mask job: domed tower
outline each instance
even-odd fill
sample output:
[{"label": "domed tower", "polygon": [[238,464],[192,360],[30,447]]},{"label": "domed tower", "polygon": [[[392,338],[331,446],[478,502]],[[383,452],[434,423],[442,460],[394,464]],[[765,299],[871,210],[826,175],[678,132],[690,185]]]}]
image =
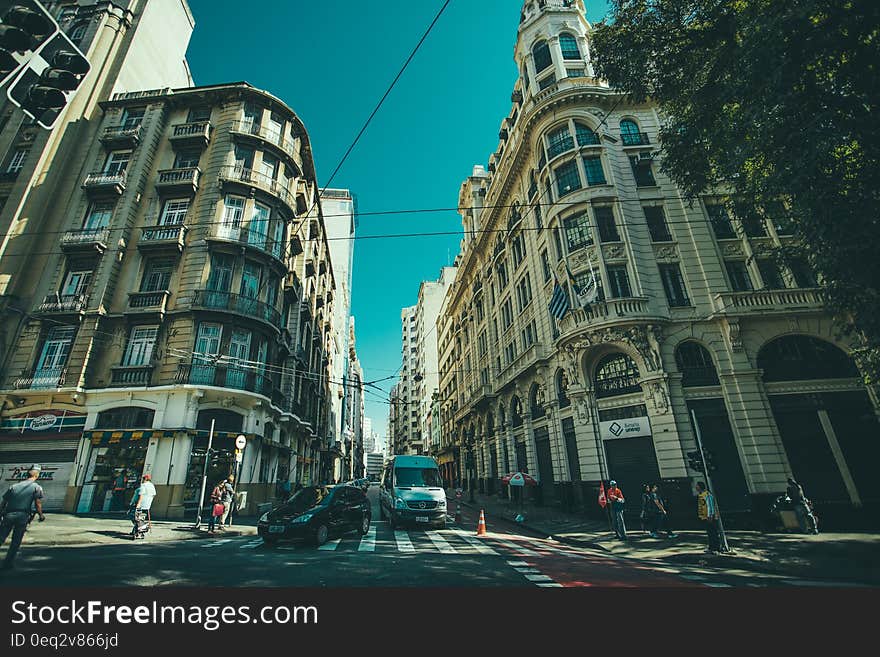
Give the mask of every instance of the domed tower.
[{"label": "domed tower", "polygon": [[575,77],[592,77],[593,73],[590,57],[588,33],[591,27],[585,17],[585,8],[583,0],[526,0],[522,10],[514,56],[520,72],[522,88],[526,96],[533,96],[561,79]]}]

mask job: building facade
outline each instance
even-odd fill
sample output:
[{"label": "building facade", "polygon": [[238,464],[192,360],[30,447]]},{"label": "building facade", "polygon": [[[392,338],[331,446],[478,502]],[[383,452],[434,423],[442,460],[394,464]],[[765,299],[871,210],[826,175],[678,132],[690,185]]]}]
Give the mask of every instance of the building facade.
[{"label": "building facade", "polygon": [[[11,450],[16,462],[35,461],[57,465],[67,511],[100,512],[115,509],[143,474],[150,473],[158,490],[155,513],[177,518],[191,512],[198,503],[202,473],[207,469],[210,484],[231,473],[238,477],[238,490],[247,494],[248,513],[277,494],[279,480],[308,483],[328,480],[336,451],[329,402],[333,275],[308,135],[298,116],[280,100],[245,83],[118,93],[100,103],[92,128],[94,139],[69,159],[54,162],[47,175],[55,178],[59,195],[40,225],[41,242],[33,240],[2,254],[0,266],[9,276],[6,299],[18,312],[2,314],[3,333],[10,345],[0,372],[4,450]],[[234,441],[240,433],[248,440],[241,461],[236,460]],[[13,255],[27,254],[27,269]]]},{"label": "building facade", "polygon": [[402,361],[398,405],[401,411],[409,418],[395,437],[395,454],[426,454],[430,452],[431,423],[430,418],[433,400],[439,389],[439,368],[438,364],[436,322],[448,288],[456,278],[456,267],[443,267],[437,281],[423,281],[419,289],[418,304],[402,310]]},{"label": "building facade", "polygon": [[[488,493],[501,493],[500,477],[520,469],[539,479],[535,500],[600,511],[595,501],[600,481],[613,477],[634,497],[643,482],[659,481],[675,507],[690,513],[694,483],[704,476],[689,466],[687,453],[696,449],[694,418],[713,464],[711,474],[721,506],[727,511],[763,513],[793,473],[828,518],[877,501],[866,467],[880,455],[876,394],[865,387],[823,304],[815,276],[799,261],[778,262],[772,255],[792,238],[786,226],[772,215],[736,218],[726,210],[724,190],[713,190],[690,204],[659,167],[661,117],[652,103],[635,104],[593,75],[590,32],[582,0],[529,1],[523,7],[515,52],[520,77],[513,88],[511,113],[502,122],[497,151],[462,184],[460,194],[464,232],[457,274],[437,323],[441,358],[441,445],[467,455],[457,460],[459,475]],[[557,321],[548,309],[557,281],[571,308]],[[583,307],[574,293],[596,283],[598,298]]]},{"label": "building facade", "polygon": [[343,448],[344,453],[343,468],[339,481],[361,478],[364,472],[364,386],[363,371],[356,351],[355,320],[352,316],[349,321],[349,342],[348,375],[345,382],[346,391],[343,430],[344,439]]}]

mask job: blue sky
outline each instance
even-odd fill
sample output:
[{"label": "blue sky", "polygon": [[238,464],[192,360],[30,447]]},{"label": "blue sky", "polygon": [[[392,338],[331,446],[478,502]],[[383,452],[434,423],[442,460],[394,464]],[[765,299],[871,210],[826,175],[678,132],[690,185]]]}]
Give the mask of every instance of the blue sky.
[{"label": "blue sky", "polygon": [[[388,0],[378,3],[349,0],[266,0],[244,3],[239,0],[189,0],[197,24],[187,56],[197,85],[244,80],[281,98],[303,119],[311,139],[320,185],[325,183],[439,8],[443,0]],[[485,164],[497,145],[500,123],[510,110],[510,93],[518,74],[512,58],[522,0],[453,0],[331,185],[356,193],[361,213],[428,208],[455,208],[460,185],[475,164]],[[359,239],[355,244],[352,304],[356,320],[357,350],[368,381],[392,376],[400,365],[400,308],[416,303],[420,280],[437,279],[441,267],[455,258],[460,238],[455,236],[388,239]],[[362,237],[413,232],[460,231],[458,213],[452,212],[361,216],[358,234]],[[366,395],[366,413],[383,435],[389,409],[377,393]],[[606,0],[586,0],[588,20],[596,23],[608,11]],[[395,381],[378,383],[387,391]]]}]

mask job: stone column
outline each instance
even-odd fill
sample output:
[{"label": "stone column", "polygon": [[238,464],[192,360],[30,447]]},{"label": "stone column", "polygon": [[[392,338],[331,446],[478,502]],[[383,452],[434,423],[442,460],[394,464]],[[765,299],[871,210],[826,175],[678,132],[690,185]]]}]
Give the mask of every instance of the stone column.
[{"label": "stone column", "polygon": [[555,75],[557,81],[566,78],[566,73],[565,64],[562,55],[558,35],[549,37],[548,42]]},{"label": "stone column", "polygon": [[595,409],[594,393],[591,388],[585,389],[579,386],[579,389],[571,389],[568,394],[574,409],[573,420],[574,418],[575,437],[580,468],[580,475],[582,480],[591,481],[598,481],[607,475],[607,460],[598,430],[598,418]]}]

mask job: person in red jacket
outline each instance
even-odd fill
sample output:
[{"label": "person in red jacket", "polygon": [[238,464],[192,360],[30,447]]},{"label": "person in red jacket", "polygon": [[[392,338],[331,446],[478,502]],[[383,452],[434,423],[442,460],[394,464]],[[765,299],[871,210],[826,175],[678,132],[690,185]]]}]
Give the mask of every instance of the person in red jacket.
[{"label": "person in red jacket", "polygon": [[613,523],[613,528],[618,539],[623,540],[627,539],[625,524],[623,514],[625,506],[625,499],[615,480],[610,480],[607,496],[611,504],[611,508]]}]

